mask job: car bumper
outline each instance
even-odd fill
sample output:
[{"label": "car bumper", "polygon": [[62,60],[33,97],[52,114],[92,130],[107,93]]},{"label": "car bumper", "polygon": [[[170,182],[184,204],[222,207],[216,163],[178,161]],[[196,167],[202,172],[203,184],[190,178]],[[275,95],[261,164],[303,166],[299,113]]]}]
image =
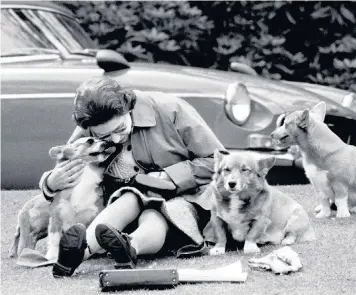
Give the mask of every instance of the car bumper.
[{"label": "car bumper", "polygon": [[275,166],[287,167],[291,167],[295,166],[301,168],[302,166],[300,158],[295,158],[295,156],[291,153],[287,151],[286,152],[282,152],[268,151],[269,152],[264,151],[244,150],[229,149],[227,150],[231,153],[251,153],[255,155],[260,158],[271,157],[275,157],[276,161]]}]

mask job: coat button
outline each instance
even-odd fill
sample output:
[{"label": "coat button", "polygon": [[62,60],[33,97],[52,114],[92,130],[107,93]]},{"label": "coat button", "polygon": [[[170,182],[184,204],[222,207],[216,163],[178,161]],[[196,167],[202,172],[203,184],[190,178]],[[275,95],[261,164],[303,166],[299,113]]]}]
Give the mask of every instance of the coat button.
[{"label": "coat button", "polygon": [[131,145],[128,145],[127,148],[128,151],[131,151],[132,147]]},{"label": "coat button", "polygon": [[135,172],[139,172],[139,167],[138,166],[134,166],[134,170]]}]

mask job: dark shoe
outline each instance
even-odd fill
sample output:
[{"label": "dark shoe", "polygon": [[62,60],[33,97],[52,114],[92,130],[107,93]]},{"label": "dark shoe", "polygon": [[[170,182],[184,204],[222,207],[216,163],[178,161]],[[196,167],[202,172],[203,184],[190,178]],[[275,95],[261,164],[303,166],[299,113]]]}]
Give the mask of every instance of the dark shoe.
[{"label": "dark shoe", "polygon": [[69,228],[63,235],[60,240],[59,247],[59,253],[57,262],[53,266],[52,273],[55,278],[68,277],[72,275],[77,267],[80,265],[83,259],[85,250],[87,246],[86,239],[86,229],[84,225],[80,224],[76,224]]},{"label": "dark shoe", "polygon": [[121,233],[117,230],[109,225],[105,224],[97,224],[95,231],[96,239],[101,247],[109,252],[114,259],[116,263],[114,268],[135,268],[137,263],[137,255],[135,249],[131,246],[130,242],[130,238],[127,234]]}]

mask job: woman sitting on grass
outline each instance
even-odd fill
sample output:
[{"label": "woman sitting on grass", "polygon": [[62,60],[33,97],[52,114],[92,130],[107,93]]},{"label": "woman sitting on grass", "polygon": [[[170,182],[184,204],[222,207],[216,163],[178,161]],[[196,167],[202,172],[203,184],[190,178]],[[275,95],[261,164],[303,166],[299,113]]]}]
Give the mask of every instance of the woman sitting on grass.
[{"label": "woman sitting on grass", "polygon": [[[53,273],[55,277],[71,276],[76,268],[93,254],[105,250],[110,253],[119,267],[135,267],[138,255],[155,254],[162,254],[169,250],[173,251],[177,256],[205,253],[206,249],[202,235],[202,231],[210,219],[210,201],[204,198],[205,187],[210,183],[213,172],[213,151],[224,147],[194,108],[182,99],[161,93],[150,94],[136,90],[124,89],[114,80],[108,77],[98,77],[85,82],[78,88],[75,100],[74,118],[78,126],[69,141],[72,142],[82,136],[92,136],[113,142],[120,147],[106,168],[104,180],[104,188],[107,197],[115,193],[115,201],[110,203],[96,218],[87,229],[82,224],[77,224],[68,229],[61,238],[58,260],[53,267]],[[56,192],[74,186],[79,180],[84,167],[79,162],[73,161],[62,167],[57,165],[52,171],[44,173],[41,179],[40,186],[45,196],[49,200],[56,197]],[[173,182],[177,189],[174,195],[165,195],[158,198],[152,198],[138,190],[129,186],[135,176],[140,173]]]}]

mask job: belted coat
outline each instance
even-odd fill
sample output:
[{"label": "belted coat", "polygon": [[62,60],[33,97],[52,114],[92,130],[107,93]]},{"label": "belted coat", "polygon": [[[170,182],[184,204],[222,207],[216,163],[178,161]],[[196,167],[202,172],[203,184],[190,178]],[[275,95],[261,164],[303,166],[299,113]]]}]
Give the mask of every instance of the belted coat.
[{"label": "belted coat", "polygon": [[[162,93],[148,93],[140,91],[135,91],[137,98],[136,103],[131,113],[133,125],[131,137],[131,142],[133,157],[138,165],[147,172],[164,170],[177,187],[176,195],[163,202],[161,210],[165,217],[190,238],[194,246],[200,247],[204,241],[202,230],[206,224],[199,224],[200,219],[193,203],[197,205],[203,209],[209,211],[211,207],[211,193],[207,193],[206,189],[211,181],[214,170],[214,150],[224,148],[219,140],[199,114],[190,104],[180,98]],[[90,136],[90,132],[77,127],[70,138],[70,143],[81,136]],[[147,200],[145,196],[135,189],[127,187],[123,187],[116,193],[116,197],[128,189],[137,193],[143,200]],[[41,176],[40,187],[45,194],[44,183],[50,171]],[[107,167],[106,174],[108,171],[113,160]]]}]

